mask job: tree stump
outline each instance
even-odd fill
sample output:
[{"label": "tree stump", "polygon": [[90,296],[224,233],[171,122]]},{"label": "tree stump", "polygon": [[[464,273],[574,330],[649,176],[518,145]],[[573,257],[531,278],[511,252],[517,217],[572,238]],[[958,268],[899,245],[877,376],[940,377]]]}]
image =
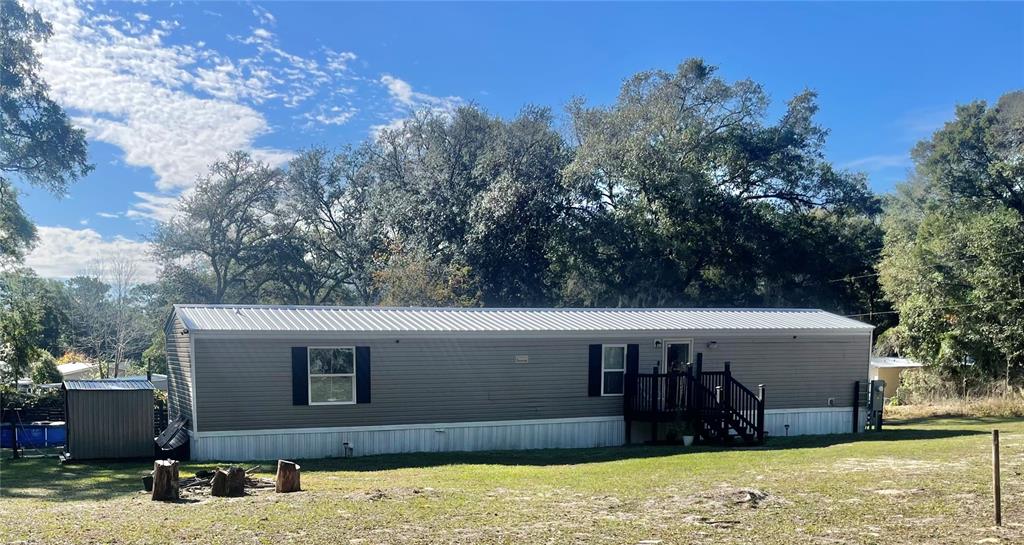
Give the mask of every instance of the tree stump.
[{"label": "tree stump", "polygon": [[284,493],[300,491],[300,466],[294,462],[283,460],[279,460],[277,470],[275,491],[278,493]]},{"label": "tree stump", "polygon": [[244,496],[245,492],[245,485],[246,473],[244,469],[236,466],[232,466],[227,471],[227,482],[226,486],[227,492],[227,496],[232,497],[237,497]]},{"label": "tree stump", "polygon": [[179,463],[175,460],[156,460],[154,463],[152,496],[152,500],[157,501],[175,501],[179,500]]},{"label": "tree stump", "polygon": [[215,471],[211,481],[211,496],[220,497],[227,496],[227,481],[228,475],[226,471],[222,469],[219,469]]}]

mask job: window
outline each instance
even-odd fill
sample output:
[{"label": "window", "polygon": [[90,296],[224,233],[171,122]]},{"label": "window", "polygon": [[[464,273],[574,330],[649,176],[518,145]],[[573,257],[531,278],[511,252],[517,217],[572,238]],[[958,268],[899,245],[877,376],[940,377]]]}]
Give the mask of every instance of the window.
[{"label": "window", "polygon": [[603,345],[602,350],[602,396],[608,396],[623,395],[624,391],[625,361],[626,363],[626,345]]},{"label": "window", "polygon": [[319,348],[309,347],[308,352],[309,386],[309,404],[348,404],[355,403],[355,347],[327,347]]}]

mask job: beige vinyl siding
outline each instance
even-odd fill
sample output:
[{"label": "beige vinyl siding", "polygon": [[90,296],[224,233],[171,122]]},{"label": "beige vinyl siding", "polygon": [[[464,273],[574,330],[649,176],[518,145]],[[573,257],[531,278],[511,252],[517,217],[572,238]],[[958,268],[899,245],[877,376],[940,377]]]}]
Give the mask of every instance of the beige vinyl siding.
[{"label": "beige vinyl siding", "polygon": [[190,341],[190,335],[181,333],[185,328],[185,324],[176,316],[169,322],[165,331],[168,372],[168,418],[173,419],[180,415],[190,419],[188,428],[192,429],[193,412],[192,407],[192,398]]},{"label": "beige vinyl siding", "polygon": [[[365,341],[340,334],[335,343],[323,338],[196,337],[195,342],[197,410],[202,432],[256,429],[276,429],[523,420],[622,415],[623,397],[588,397],[588,344],[639,344],[641,372],[647,372],[664,357],[654,338],[611,337],[607,338],[475,338],[469,337],[405,338]],[[704,352],[707,370],[720,369],[723,361],[732,360],[734,375],[754,390],[759,382],[767,385],[768,409],[824,407],[831,396],[838,407],[851,405],[853,380],[862,380],[867,370],[869,335],[794,338],[790,335],[740,334],[714,339],[681,333],[678,338],[694,338],[693,353]],[[370,346],[372,363],[371,404],[294,406],[292,402],[291,346],[331,346]],[[529,363],[514,363],[517,355],[529,356]],[[714,350],[705,348],[710,339],[718,342]]]},{"label": "beige vinyl siding", "polygon": [[[196,338],[197,401],[201,431],[355,426],[609,416],[621,415],[622,397],[588,397],[588,343],[601,343],[602,339],[413,339],[361,341],[350,339],[337,341],[338,345],[371,347],[371,404],[292,406],[291,346],[331,346],[324,338],[280,340]],[[604,343],[640,343],[641,361],[656,361],[654,345],[649,339],[604,339]],[[516,354],[530,357],[527,364],[513,362]]]},{"label": "beige vinyl siding", "polygon": [[[759,383],[766,386],[766,409],[780,409],[826,407],[829,398],[833,398],[836,407],[851,407],[853,402],[853,385],[855,381],[863,381],[869,360],[870,336],[865,335],[824,337],[781,335],[769,337],[697,339],[695,350],[704,353],[704,370],[722,370],[724,361],[731,361],[731,369],[734,377],[754,392]],[[713,350],[705,346],[710,339],[718,342]]]}]

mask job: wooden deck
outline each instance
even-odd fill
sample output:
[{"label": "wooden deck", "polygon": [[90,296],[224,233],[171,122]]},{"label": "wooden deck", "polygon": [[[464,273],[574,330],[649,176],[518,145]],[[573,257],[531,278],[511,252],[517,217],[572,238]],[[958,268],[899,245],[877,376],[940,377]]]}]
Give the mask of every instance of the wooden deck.
[{"label": "wooden deck", "polygon": [[627,441],[630,441],[632,422],[648,422],[653,424],[653,437],[658,437],[658,424],[688,426],[701,441],[721,444],[758,443],[764,441],[764,386],[759,384],[757,394],[732,377],[730,363],[726,362],[724,371],[702,372],[702,355],[698,353],[696,362],[682,369],[662,372],[656,367],[649,373],[627,374],[624,401]]}]

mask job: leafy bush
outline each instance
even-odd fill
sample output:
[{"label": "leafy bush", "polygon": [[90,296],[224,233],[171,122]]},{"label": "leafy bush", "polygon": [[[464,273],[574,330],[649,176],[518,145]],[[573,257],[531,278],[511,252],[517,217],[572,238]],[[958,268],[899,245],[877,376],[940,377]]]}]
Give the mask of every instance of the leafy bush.
[{"label": "leafy bush", "polygon": [[53,408],[62,407],[64,402],[62,391],[58,389],[41,390],[31,393],[19,392],[8,386],[2,387],[2,403],[4,408]]},{"label": "leafy bush", "polygon": [[36,349],[33,355],[33,360],[31,364],[31,378],[35,384],[48,384],[61,382],[63,378],[57,367],[56,359],[47,351],[40,349]]}]

